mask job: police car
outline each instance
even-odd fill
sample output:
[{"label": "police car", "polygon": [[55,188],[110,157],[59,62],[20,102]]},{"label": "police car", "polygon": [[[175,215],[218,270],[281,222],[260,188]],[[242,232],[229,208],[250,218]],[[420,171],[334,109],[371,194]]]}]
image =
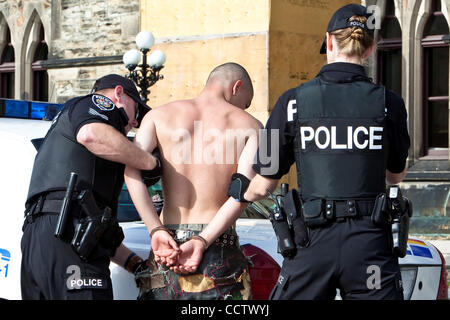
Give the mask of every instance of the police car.
[{"label": "police car", "polygon": [[[31,140],[44,137],[52,122],[40,119],[52,119],[61,106],[34,102],[0,99],[0,148],[2,152],[0,170],[1,181],[0,186],[0,299],[21,299],[20,284],[20,274],[21,254],[20,245],[24,206],[36,151]],[[277,253],[276,238],[267,215],[273,210],[274,203],[267,199],[251,204],[244,214],[237,222],[237,230],[243,251],[252,261],[250,272],[254,299],[267,299],[272,288],[276,282],[283,258]],[[428,242],[415,237],[409,238],[407,255],[399,260],[401,267],[405,299],[448,299],[447,274],[445,268],[445,261],[440,251]],[[125,236],[124,244],[145,259],[151,249],[148,231],[138,217],[125,186],[119,200],[119,217]],[[112,262],[110,267],[115,299],[136,299],[138,292],[132,275]],[[161,207],[160,191],[156,185],[152,195],[155,202]]]}]

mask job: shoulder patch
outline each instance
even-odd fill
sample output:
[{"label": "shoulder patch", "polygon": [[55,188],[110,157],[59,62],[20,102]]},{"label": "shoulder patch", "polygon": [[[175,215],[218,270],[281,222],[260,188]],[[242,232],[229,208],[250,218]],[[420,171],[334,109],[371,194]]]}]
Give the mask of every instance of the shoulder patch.
[{"label": "shoulder patch", "polygon": [[101,110],[106,111],[110,111],[114,109],[115,107],[114,103],[108,98],[104,96],[94,94],[92,97],[92,101],[95,106],[96,106]]}]

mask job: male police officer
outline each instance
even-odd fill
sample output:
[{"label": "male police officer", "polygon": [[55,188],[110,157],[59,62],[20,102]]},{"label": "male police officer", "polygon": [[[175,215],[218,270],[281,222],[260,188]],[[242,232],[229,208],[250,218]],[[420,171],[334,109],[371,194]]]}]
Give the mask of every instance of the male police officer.
[{"label": "male police officer", "polygon": [[[377,194],[385,192],[386,184],[398,184],[403,178],[406,171],[405,166],[410,142],[406,122],[406,110],[402,99],[396,94],[372,83],[367,77],[361,64],[371,53],[374,47],[373,34],[367,23],[369,16],[365,7],[352,4],[341,8],[333,16],[329,24],[323,49],[327,52],[328,65],[324,66],[316,78],[284,93],[279,99],[267,123],[266,129],[279,129],[279,168],[273,172],[267,169],[271,165],[260,161],[252,168],[258,173],[243,196],[248,202],[267,196],[267,190],[273,190],[282,176],[288,172],[294,161],[297,165],[299,194],[302,201],[302,217],[293,220],[297,250],[294,256],[284,259],[279,279],[271,295],[272,299],[334,299],[338,287],[343,299],[402,299],[401,277],[397,257],[393,255],[388,224],[375,225],[370,218]],[[270,145],[271,139],[267,139],[266,150],[272,150]],[[306,239],[304,232],[306,223]]]},{"label": "male police officer", "polygon": [[[149,109],[141,100],[133,82],[119,75],[111,74],[97,80],[91,94],[69,100],[52,124],[36,156],[26,203],[26,218],[21,246],[22,250],[22,264],[21,277],[22,295],[24,299],[112,299],[112,288],[109,270],[110,259],[132,271],[141,260],[122,244],[123,234],[116,220],[118,199],[124,181],[123,176],[125,164],[143,170],[154,169],[158,161],[150,154],[138,148],[126,138],[127,131],[138,124],[138,112],[142,116]],[[75,172],[78,176],[74,189],[74,194],[70,201],[70,209],[68,222],[59,239],[54,234],[71,172]],[[88,239],[98,240],[81,243],[89,251],[76,252],[70,242],[76,233],[74,229]],[[95,200],[86,211],[75,197],[81,195],[84,190],[87,201],[92,194]],[[107,216],[96,217],[94,213],[103,210],[111,213],[111,217]],[[101,229],[102,238],[96,239]]]}]

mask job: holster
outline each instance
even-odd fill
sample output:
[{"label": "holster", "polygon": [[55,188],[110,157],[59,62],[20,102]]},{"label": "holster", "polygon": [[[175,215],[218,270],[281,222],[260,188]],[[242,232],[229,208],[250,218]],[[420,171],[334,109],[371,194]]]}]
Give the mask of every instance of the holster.
[{"label": "holster", "polygon": [[124,237],[122,229],[118,224],[117,219],[113,216],[110,208],[106,207],[102,210],[98,208],[92,193],[90,190],[85,190],[80,193],[78,200],[85,215],[84,217],[80,219],[75,227],[75,233],[71,243],[71,245],[74,250],[83,260],[88,261],[92,252],[100,243],[107,251],[111,258],[114,255],[115,251],[122,241]]},{"label": "holster", "polygon": [[309,240],[308,233],[304,218],[302,214],[301,207],[301,203],[300,198],[296,189],[291,189],[283,198],[284,207],[287,217],[288,223],[293,231],[294,235],[294,241],[297,246],[303,247],[307,246]]},{"label": "holster", "polygon": [[409,228],[410,218],[412,215],[412,204],[410,200],[404,197],[405,205],[405,212],[399,213],[397,217],[393,217],[392,229],[393,245],[393,253],[398,257],[402,258],[406,256],[407,249],[407,245],[409,234]]}]

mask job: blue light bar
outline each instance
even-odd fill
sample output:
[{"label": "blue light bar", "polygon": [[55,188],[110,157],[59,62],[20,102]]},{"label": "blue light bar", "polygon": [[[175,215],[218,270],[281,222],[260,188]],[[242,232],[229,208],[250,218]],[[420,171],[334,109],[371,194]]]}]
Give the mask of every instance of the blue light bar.
[{"label": "blue light bar", "polygon": [[5,116],[12,117],[24,118],[28,118],[29,114],[28,109],[28,102],[26,101],[14,100],[5,100]]},{"label": "blue light bar", "polygon": [[4,99],[0,99],[0,116],[15,118],[35,119],[44,120],[52,120],[62,108],[62,104],[49,103],[43,102],[37,102],[20,100]]}]

